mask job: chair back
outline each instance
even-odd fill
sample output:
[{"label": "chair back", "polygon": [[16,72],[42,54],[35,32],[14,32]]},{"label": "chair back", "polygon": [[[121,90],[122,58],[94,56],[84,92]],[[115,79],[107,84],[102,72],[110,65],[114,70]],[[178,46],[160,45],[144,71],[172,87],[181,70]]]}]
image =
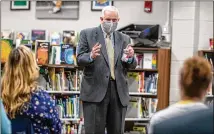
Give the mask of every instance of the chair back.
[{"label": "chair back", "polygon": [[11,120],[12,128],[12,134],[34,134],[34,132],[32,124],[30,119],[23,117],[17,116],[19,117],[15,117],[17,118]]}]

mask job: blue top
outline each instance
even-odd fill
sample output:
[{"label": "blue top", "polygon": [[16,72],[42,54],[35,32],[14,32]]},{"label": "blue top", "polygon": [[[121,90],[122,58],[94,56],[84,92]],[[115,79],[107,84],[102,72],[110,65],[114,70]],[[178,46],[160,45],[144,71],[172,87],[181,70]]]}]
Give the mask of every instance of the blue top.
[{"label": "blue top", "polygon": [[7,116],[5,111],[4,108],[2,101],[1,99],[0,102],[0,106],[1,116],[0,114],[1,118],[1,134],[11,134],[11,123]]},{"label": "blue top", "polygon": [[37,89],[37,90],[33,92],[31,98],[30,103],[29,103],[23,107],[23,109],[20,113],[21,116],[24,116],[30,119],[32,123],[34,130],[35,134],[37,133],[42,134],[47,134],[52,133],[57,134],[61,133],[61,129],[62,125],[57,112],[54,101],[45,90],[43,90],[40,88]]}]

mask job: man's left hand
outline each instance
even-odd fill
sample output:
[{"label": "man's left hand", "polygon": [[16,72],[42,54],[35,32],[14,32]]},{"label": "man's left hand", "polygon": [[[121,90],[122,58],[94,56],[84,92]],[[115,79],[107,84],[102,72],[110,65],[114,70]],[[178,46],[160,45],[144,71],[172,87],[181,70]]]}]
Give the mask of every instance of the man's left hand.
[{"label": "man's left hand", "polygon": [[125,52],[129,58],[135,57],[134,56],[134,50],[131,45],[128,45]]}]

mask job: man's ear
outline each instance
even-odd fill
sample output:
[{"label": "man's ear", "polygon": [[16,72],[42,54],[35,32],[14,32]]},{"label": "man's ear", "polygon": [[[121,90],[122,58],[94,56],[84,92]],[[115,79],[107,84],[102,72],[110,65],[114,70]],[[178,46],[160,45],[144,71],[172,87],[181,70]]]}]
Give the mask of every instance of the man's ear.
[{"label": "man's ear", "polygon": [[103,20],[103,17],[100,17],[100,21],[102,24]]}]

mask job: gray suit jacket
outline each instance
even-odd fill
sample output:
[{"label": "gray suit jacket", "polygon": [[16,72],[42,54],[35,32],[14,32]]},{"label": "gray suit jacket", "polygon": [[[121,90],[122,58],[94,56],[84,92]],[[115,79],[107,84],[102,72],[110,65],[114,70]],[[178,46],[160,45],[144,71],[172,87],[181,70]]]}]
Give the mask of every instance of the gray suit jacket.
[{"label": "gray suit jacket", "polygon": [[[80,38],[79,43],[77,49],[77,62],[78,66],[80,66],[84,67],[82,80],[80,97],[82,101],[93,102],[98,102],[102,101],[105,96],[108,86],[110,74],[109,63],[103,33],[101,26],[93,28],[85,29],[80,32]],[[124,50],[130,41],[130,38],[127,36],[117,31],[115,31],[113,35],[114,35],[114,40],[115,48],[114,46],[115,54],[115,74],[117,90],[119,95],[120,100],[123,106],[127,106],[130,98],[129,95],[127,79],[127,69],[133,69],[135,68],[137,63],[135,58],[131,64],[130,64],[122,62],[121,59],[123,52],[123,48]],[[97,57],[96,58],[93,62],[90,62],[90,53],[93,47],[98,41],[102,46],[101,49],[101,55]]]}]

